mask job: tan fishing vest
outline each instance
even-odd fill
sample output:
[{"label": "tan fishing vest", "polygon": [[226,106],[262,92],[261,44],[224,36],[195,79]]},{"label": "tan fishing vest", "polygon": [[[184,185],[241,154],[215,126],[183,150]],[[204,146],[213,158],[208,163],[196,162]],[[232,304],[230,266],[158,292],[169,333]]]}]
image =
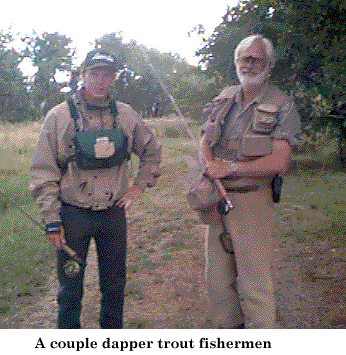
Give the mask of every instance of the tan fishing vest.
[{"label": "tan fishing vest", "polygon": [[[280,90],[274,86],[270,85],[267,92],[255,107],[252,116],[237,139],[233,139],[228,142],[229,148],[237,151],[237,161],[251,161],[263,156],[268,155],[272,152],[273,144],[273,138],[269,136],[275,129],[278,123],[278,116],[283,104],[290,100],[288,96]],[[221,94],[205,107],[204,112],[208,117],[212,129],[211,137],[214,137],[210,142],[210,146],[213,147],[221,136],[222,128],[229,113],[234,103],[235,97],[240,90],[240,86],[232,86],[222,91]],[[230,177],[222,180],[226,188],[239,187],[254,185],[270,185],[272,178],[232,178]]]}]

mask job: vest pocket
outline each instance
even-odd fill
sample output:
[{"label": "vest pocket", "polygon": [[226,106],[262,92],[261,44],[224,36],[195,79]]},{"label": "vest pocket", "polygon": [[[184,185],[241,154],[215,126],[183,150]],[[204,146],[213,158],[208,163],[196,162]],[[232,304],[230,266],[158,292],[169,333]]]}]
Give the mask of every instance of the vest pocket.
[{"label": "vest pocket", "polygon": [[273,147],[273,143],[272,138],[266,135],[248,135],[242,138],[240,149],[241,156],[248,157],[259,157],[271,154]]},{"label": "vest pocket", "polygon": [[252,130],[257,133],[270,134],[274,129],[278,121],[278,109],[275,105],[263,104],[255,108],[253,120],[252,125]]}]

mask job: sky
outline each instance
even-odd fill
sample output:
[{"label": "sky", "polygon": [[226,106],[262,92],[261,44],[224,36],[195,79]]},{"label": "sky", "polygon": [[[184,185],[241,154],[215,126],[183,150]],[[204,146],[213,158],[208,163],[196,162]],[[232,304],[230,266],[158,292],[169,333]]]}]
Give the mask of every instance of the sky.
[{"label": "sky", "polygon": [[238,0],[214,0],[205,2],[193,0],[178,0],[172,1],[156,0],[114,1],[104,0],[98,1],[62,0],[56,1],[21,0],[17,1],[7,1],[1,6],[0,19],[0,29],[5,30],[12,26],[11,33],[31,34],[33,28],[38,33],[57,31],[72,38],[73,44],[76,48],[78,58],[76,64],[80,64],[91,47],[90,43],[96,38],[110,32],[123,31],[123,40],[126,44],[132,39],[151,48],[155,48],[160,51],[178,53],[191,64],[197,64],[198,60],[194,55],[195,51],[201,46],[202,37],[194,34],[189,38],[187,33],[196,25],[203,24],[206,30],[205,36],[209,36],[217,25],[222,21],[221,17],[226,13],[227,5],[233,6],[237,5]]}]

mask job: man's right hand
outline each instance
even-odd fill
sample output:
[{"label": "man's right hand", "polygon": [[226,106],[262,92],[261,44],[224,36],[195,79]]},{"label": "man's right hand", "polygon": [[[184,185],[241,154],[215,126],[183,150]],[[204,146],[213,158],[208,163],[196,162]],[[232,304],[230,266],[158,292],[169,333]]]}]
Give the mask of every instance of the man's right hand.
[{"label": "man's right hand", "polygon": [[47,237],[52,243],[56,248],[61,249],[63,244],[67,245],[65,238],[65,232],[63,226],[60,227],[60,232],[48,232],[46,233]]}]

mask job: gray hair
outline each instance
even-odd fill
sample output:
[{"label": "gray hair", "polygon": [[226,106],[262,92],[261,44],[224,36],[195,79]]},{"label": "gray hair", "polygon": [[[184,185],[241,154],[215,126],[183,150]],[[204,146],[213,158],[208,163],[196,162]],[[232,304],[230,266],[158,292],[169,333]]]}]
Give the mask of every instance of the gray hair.
[{"label": "gray hair", "polygon": [[260,40],[264,44],[265,50],[269,65],[272,69],[275,63],[275,51],[272,43],[270,40],[259,34],[254,34],[256,35],[252,35],[245,38],[239,43],[235,49],[234,55],[234,59],[237,60],[240,56],[240,52],[245,49],[249,48],[253,43],[254,42]]}]

